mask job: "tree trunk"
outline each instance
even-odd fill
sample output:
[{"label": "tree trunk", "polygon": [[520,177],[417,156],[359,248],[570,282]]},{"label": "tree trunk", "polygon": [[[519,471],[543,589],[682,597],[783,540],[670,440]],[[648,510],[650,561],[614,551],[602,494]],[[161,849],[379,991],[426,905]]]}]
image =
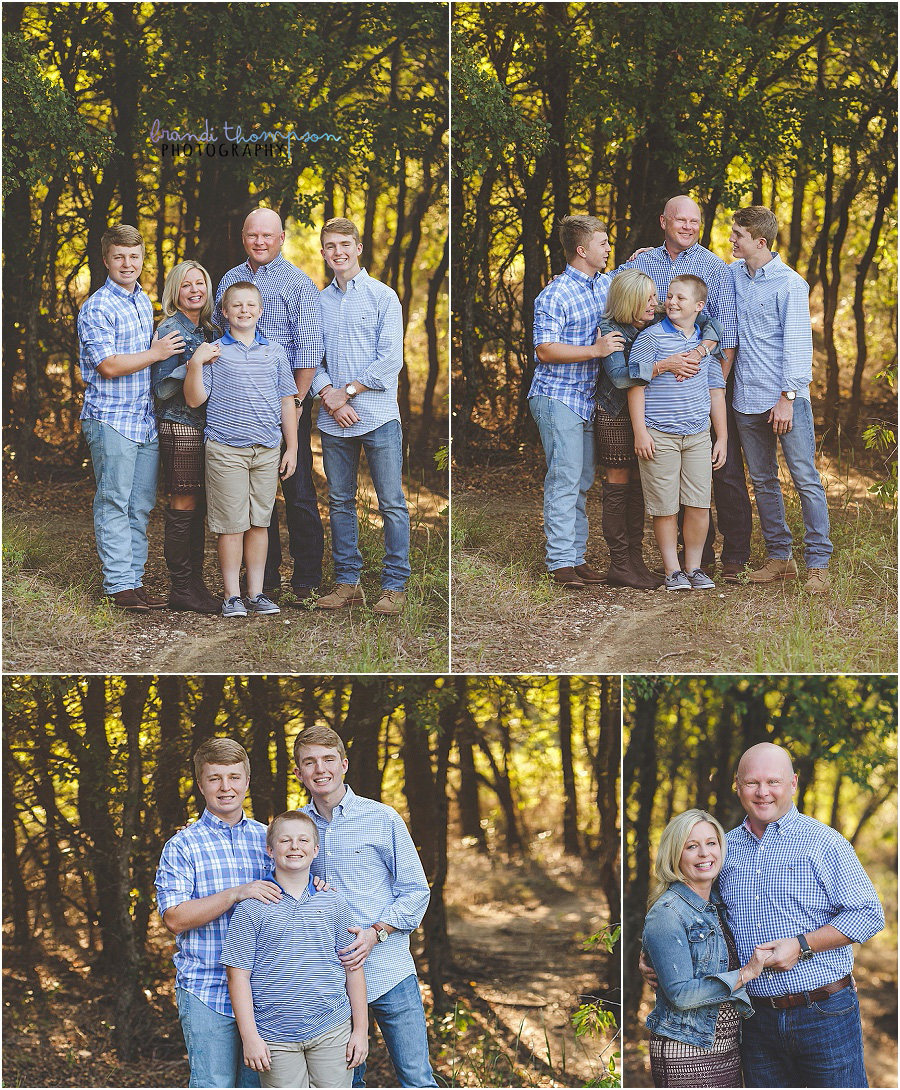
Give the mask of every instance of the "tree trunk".
[{"label": "tree trunk", "polygon": [[[600,678],[599,734],[595,760],[596,798],[599,821],[598,849],[601,887],[607,902],[610,923],[621,919],[620,872],[619,862],[620,836],[618,786],[621,746],[621,711],[619,678]],[[618,959],[612,959],[616,967],[618,978]]]},{"label": "tree trunk", "polygon": [[441,710],[439,721],[439,729],[436,745],[436,764],[432,795],[433,805],[431,819],[435,829],[433,870],[430,875],[431,896],[423,922],[424,947],[428,961],[428,977],[432,992],[434,1012],[439,1015],[445,1013],[452,1006],[443,987],[452,965],[452,955],[448,931],[444,894],[448,870],[448,837],[449,811],[447,785],[450,752],[459,715],[459,704],[454,702]]},{"label": "tree trunk", "polygon": [[180,781],[189,769],[187,756],[183,750],[181,719],[184,679],[174,675],[161,675],[157,682],[159,697],[159,710],[158,714],[160,741],[157,759],[157,771],[153,781],[154,798],[160,824],[160,834],[163,841],[167,841],[186,820],[186,803],[180,793]]},{"label": "tree trunk", "polygon": [[[429,449],[434,415],[434,397],[440,370],[440,351],[437,330],[437,305],[446,279],[449,257],[449,240],[445,239],[440,261],[429,283],[425,322],[428,348],[428,373],[423,398],[419,437],[417,447],[421,452]],[[448,438],[443,436],[444,442]]]},{"label": "tree trunk", "polygon": [[21,948],[27,948],[33,940],[33,933],[29,923],[28,891],[20,867],[19,854],[17,850],[15,793],[11,778],[11,771],[14,765],[10,745],[10,727],[8,722],[3,733],[2,799],[3,841],[2,851],[3,861],[3,877],[6,894],[5,905],[13,924],[12,943]]},{"label": "tree trunk", "polygon": [[559,719],[558,730],[560,746],[564,799],[563,824],[563,848],[566,853],[573,855],[580,855],[580,841],[578,829],[577,804],[572,748],[572,737],[571,680],[569,675],[560,675],[558,681]]},{"label": "tree trunk", "polygon": [[390,683],[387,679],[357,677],[353,679],[345,729],[345,739],[351,742],[348,753],[351,763],[348,775],[356,792],[365,797],[380,800],[382,787],[382,771],[379,760],[379,740],[382,721],[393,709],[389,699]]}]

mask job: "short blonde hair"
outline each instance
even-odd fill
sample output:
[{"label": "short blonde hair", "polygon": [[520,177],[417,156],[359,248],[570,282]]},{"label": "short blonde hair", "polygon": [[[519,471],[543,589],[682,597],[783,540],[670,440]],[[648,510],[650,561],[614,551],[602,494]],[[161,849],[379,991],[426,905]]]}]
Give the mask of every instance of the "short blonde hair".
[{"label": "short blonde hair", "polygon": [[613,278],[606,301],[605,316],[620,325],[633,325],[636,318],[645,307],[651,291],[656,292],[655,283],[649,276],[637,269],[628,269],[618,274]]},{"label": "short blonde hair", "polygon": [[324,238],[326,234],[335,234],[353,237],[356,244],[360,244],[360,234],[358,228],[351,220],[344,218],[332,218],[327,221],[322,228],[320,234],[320,242],[324,244]]},{"label": "short blonde hair", "polygon": [[319,838],[318,829],[314,820],[309,814],[296,810],[290,810],[274,817],[269,824],[266,836],[266,843],[269,850],[273,847],[279,826],[290,820],[297,820],[307,824],[311,827],[315,844],[319,845]]},{"label": "short blonde hair", "polygon": [[686,843],[694,826],[701,822],[709,822],[715,829],[722,852],[723,863],[727,852],[727,843],[724,831],[718,820],[709,813],[700,809],[692,808],[671,819],[661,836],[654,864],[654,882],[648,901],[648,910],[675,881],[684,881],[684,876],[680,869],[680,859]]},{"label": "short blonde hair", "polygon": [[707,285],[700,277],[693,274],[685,273],[672,278],[669,285],[680,282],[686,285],[690,288],[696,302],[706,303],[708,292]]},{"label": "short blonde hair", "polygon": [[581,245],[587,246],[595,233],[608,232],[607,224],[598,218],[590,215],[572,215],[561,218],[559,225],[559,239],[568,261],[577,256],[577,247]]},{"label": "short blonde hair", "polygon": [[344,742],[338,734],[330,728],[322,725],[313,725],[301,731],[296,737],[293,744],[293,751],[295,764],[298,768],[300,764],[300,751],[303,747],[317,745],[337,749],[343,761],[347,758]]},{"label": "short blonde hair", "polygon": [[102,256],[105,261],[112,246],[133,247],[140,247],[143,256],[145,252],[145,243],[140,233],[135,227],[125,224],[118,224],[110,227],[105,231],[101,239]]},{"label": "short blonde hair", "polygon": [[262,306],[262,297],[259,288],[254,284],[248,281],[240,281],[229,286],[225,291],[220,302],[220,307],[223,312],[228,305],[233,295],[239,291],[244,290],[250,290],[256,293],[259,300],[260,306]]},{"label": "short blonde hair", "polygon": [[170,316],[180,309],[178,305],[180,291],[185,277],[189,271],[196,269],[202,273],[207,288],[207,300],[201,309],[199,325],[212,328],[212,316],[213,290],[210,276],[206,269],[196,261],[190,260],[185,260],[176,265],[166,277],[161,301],[161,305],[164,316]]},{"label": "short blonde hair", "polygon": [[733,212],[732,221],[748,231],[752,239],[764,238],[768,246],[772,246],[778,231],[778,221],[774,213],[768,208],[764,206],[749,206]]},{"label": "short blonde hair", "polygon": [[250,762],[246,751],[242,745],[230,738],[218,737],[212,737],[203,742],[194,754],[193,760],[196,778],[199,781],[204,766],[210,764],[218,764],[225,765],[242,764],[249,778],[250,772]]}]

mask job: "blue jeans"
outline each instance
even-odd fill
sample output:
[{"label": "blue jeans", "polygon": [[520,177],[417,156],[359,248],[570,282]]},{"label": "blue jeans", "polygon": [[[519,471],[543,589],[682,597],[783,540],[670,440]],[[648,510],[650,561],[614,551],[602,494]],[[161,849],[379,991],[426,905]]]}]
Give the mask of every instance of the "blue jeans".
[{"label": "blue jeans", "polygon": [[381,581],[383,589],[402,590],[411,572],[409,560],[410,519],[402,484],[403,457],[401,425],[395,418],[366,434],[354,437],[320,433],[325,473],[328,483],[332,551],[336,583],[353,585],[361,581],[363,559],[358,546],[358,521],[356,503],[360,451],[364,451],[383,520],[385,545]]},{"label": "blue jeans", "polygon": [[[321,581],[324,535],[313,476],[313,460],[311,448],[311,432],[312,398],[308,395],[303,402],[303,411],[298,424],[298,445],[297,468],[291,476],[281,482],[286,514],[290,553],[294,562],[290,585],[295,588],[318,587]],[[268,588],[280,586],[280,569],[283,557],[279,529],[278,505],[276,501],[269,526],[268,549],[263,585]]]},{"label": "blue jeans", "polygon": [[157,439],[142,443],[131,441],[103,421],[84,418],[81,422],[82,432],[90,451],[97,488],[93,503],[94,534],[103,574],[103,588],[107,595],[141,586],[148,552],[147,527],[150,514],[155,504],[159,457]]},{"label": "blue jeans", "polygon": [[583,419],[560,400],[542,395],[529,398],[529,408],[538,427],[545,453],[547,471],[544,481],[543,511],[547,568],[551,571],[564,567],[582,565],[585,561],[589,529],[586,511],[587,494],[594,480],[594,433],[592,421]]},{"label": "blue jeans", "polygon": [[[416,974],[411,974],[389,991],[368,1005],[379,1026],[395,1070],[399,1087],[437,1087],[430,1064],[425,1016]],[[353,1087],[364,1087],[365,1062],[354,1068]]]},{"label": "blue jeans", "polygon": [[186,989],[175,987],[179,1017],[186,1045],[190,1067],[189,1087],[258,1088],[260,1084],[258,1074],[244,1065],[242,1043],[235,1019],[219,1014]]},{"label": "blue jeans", "polygon": [[762,1088],[801,1087],[861,1088],[868,1086],[864,1062],[859,1006],[854,988],[850,985],[821,1002],[782,1011],[754,1003],[754,1015],[742,1022],[741,1053],[745,1086]]},{"label": "blue jeans", "polygon": [[804,557],[807,568],[826,568],[833,550],[829,535],[830,526],[826,496],[815,463],[815,438],[813,417],[810,401],[797,397],[794,402],[792,429],[781,436],[776,436],[768,419],[768,412],[753,414],[734,413],[754,490],[761,528],[768,556],[785,560],[791,556],[792,536],[787,524],[778,471],[777,446],[779,439],[787,467],[800,498],[804,524]]}]

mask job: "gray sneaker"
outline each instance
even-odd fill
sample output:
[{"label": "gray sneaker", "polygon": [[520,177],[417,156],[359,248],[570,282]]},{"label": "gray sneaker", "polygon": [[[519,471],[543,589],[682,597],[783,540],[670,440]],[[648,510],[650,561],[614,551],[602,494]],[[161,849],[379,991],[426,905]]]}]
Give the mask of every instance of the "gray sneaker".
[{"label": "gray sneaker", "polygon": [[247,617],[247,609],[242,598],[237,596],[224,600],[221,611],[223,617]]},{"label": "gray sneaker", "polygon": [[262,593],[253,598],[246,599],[246,606],[249,611],[259,614],[277,614],[281,612],[280,607],[263,593]]},{"label": "gray sneaker", "polygon": [[679,570],[665,577],[665,588],[667,591],[684,590],[688,590],[692,589],[692,585],[688,577],[684,571]]},{"label": "gray sneaker", "polygon": [[707,576],[699,567],[686,575],[692,589],[715,589],[715,584],[711,578]]}]

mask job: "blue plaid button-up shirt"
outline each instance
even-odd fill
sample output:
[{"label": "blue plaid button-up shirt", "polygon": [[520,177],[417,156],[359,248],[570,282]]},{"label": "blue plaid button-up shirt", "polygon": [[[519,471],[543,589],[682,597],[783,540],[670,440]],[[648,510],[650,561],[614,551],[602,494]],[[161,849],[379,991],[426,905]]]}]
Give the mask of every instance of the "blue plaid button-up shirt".
[{"label": "blue plaid button-up shirt", "polygon": [[97,370],[103,360],[113,355],[143,352],[150,347],[153,334],[153,309],[149,298],[137,283],[130,293],[108,278],[105,284],[89,297],[79,311],[77,325],[80,347],[80,369],[85,385],[84,404],[79,418],[97,420],[109,425],[126,438],[137,443],[150,442],[158,436],[151,392],[151,374],[149,366],[134,373],[106,379]]},{"label": "blue plaid button-up shirt", "polygon": [[221,330],[228,331],[229,327],[221,312],[221,298],[227,288],[237,282],[246,281],[254,284],[262,295],[263,311],[256,328],[266,337],[280,345],[285,349],[292,370],[317,367],[322,361],[324,350],[318,289],[310,277],[280,255],[271,262],[253,271],[248,261],[228,271],[218,285],[213,321]]},{"label": "blue plaid button-up shirt", "polygon": [[812,337],[809,307],[809,285],[800,275],[783,263],[778,255],[773,253],[770,260],[752,275],[743,258],[729,266],[737,302],[739,342],[735,360],[734,409],[747,414],[768,412],[779,399],[783,391],[795,390],[797,396],[810,401],[809,385],[812,379]]},{"label": "blue plaid button-up shirt", "polygon": [[619,266],[611,275],[615,275],[626,269],[636,268],[650,276],[656,286],[659,302],[665,300],[671,280],[678,275],[690,274],[700,277],[707,286],[708,296],[706,304],[706,311],[721,324],[722,329],[721,346],[724,350],[734,348],[738,340],[737,318],[733,283],[728,265],[709,250],[696,242],[673,261],[664,244],[639,255],[635,260]]},{"label": "blue plaid button-up shirt", "polygon": [[[302,808],[316,822],[320,840],[319,854],[311,865],[311,874],[321,877],[346,898],[358,925],[368,927],[379,921],[396,928],[384,942],[377,943],[364,963],[368,1001],[373,1002],[416,971],[410,948],[410,935],[421,923],[430,900],[430,890],[412,838],[400,815],[388,805],[358,796],[347,786],[343,799],[334,809],[331,823],[321,816],[312,802]],[[348,934],[345,946],[349,946],[356,936]]]},{"label": "blue plaid button-up shirt", "polygon": [[[761,839],[752,834],[748,820],[727,834],[727,855],[718,881],[742,965],[749,960],[755,945],[810,932],[828,923],[854,942],[866,942],[885,926],[884,914],[876,892],[849,842],[838,832],[793,808],[779,820],[768,824]],[[813,957],[785,971],[767,971],[746,986],[750,995],[773,996],[812,990],[842,978],[852,971],[854,953],[849,945],[833,950],[816,952]]]},{"label": "blue plaid button-up shirt", "polygon": [[[610,274],[596,273],[591,277],[568,265],[563,273],[544,288],[534,302],[534,344],[558,343],[576,346],[588,346],[594,343],[610,282]],[[542,363],[535,354],[536,365],[528,398],[541,395],[559,400],[586,421],[593,417],[595,387],[601,362],[600,357],[577,363]]]},{"label": "blue plaid button-up shirt", "polygon": [[397,397],[398,376],[403,364],[403,324],[400,300],[393,289],[371,278],[363,268],[342,291],[335,278],[320,294],[325,350],[325,359],[313,377],[312,392],[317,395],[329,384],[339,388],[356,379],[369,388],[352,398],[352,407],[360,418],[358,423],[343,428],[324,410],[318,413],[318,427],[325,433],[349,437],[367,434],[393,419],[400,419]]},{"label": "blue plaid button-up shirt", "polygon": [[[245,816],[233,827],[204,811],[199,819],[174,835],[164,846],[155,880],[158,910],[162,916],[168,909],[190,900],[205,897],[245,883],[270,877],[270,858],[265,852],[266,826]],[[190,992],[218,1013],[233,1017],[225,969],[221,961],[222,949],[233,908],[204,926],[186,931],[176,937],[177,950],[173,959],[176,969],[176,985]]]}]

